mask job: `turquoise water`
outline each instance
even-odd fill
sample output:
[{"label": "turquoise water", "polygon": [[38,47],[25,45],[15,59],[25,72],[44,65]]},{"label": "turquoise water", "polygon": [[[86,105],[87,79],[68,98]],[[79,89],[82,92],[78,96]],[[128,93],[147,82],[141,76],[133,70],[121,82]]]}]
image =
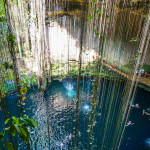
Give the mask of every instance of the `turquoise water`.
[{"label": "turquoise water", "polygon": [[[31,136],[30,141],[31,149],[36,150],[46,150],[50,148],[52,150],[60,150],[62,141],[64,142],[61,149],[67,149],[72,150],[74,143],[75,122],[76,96],[76,79],[63,79],[62,81],[54,80],[49,87],[45,93],[37,91],[37,87],[28,91],[26,95],[27,99],[24,101],[25,105],[24,106],[25,114],[36,121],[38,123],[38,127],[35,129],[31,129]],[[146,150],[150,149],[150,117],[145,115],[142,116],[142,110],[150,107],[150,93],[143,90],[144,89],[139,88],[134,102],[140,104],[140,109],[132,108],[131,110],[131,114],[129,118],[134,124],[134,125],[126,127],[122,142],[120,148],[122,150]],[[93,129],[93,135],[94,137],[92,145],[90,148],[93,150],[99,150],[101,146],[103,137],[104,136],[103,131],[107,127],[105,138],[103,145],[103,149],[112,149],[109,143],[113,140],[113,136],[115,129],[117,120],[115,118],[119,110],[121,94],[124,86],[124,82],[120,81],[116,86],[116,91],[118,91],[119,95],[117,99],[111,102],[109,98],[109,93],[112,97],[114,83],[110,84],[110,80],[103,81],[105,92],[104,94],[102,91],[98,94],[103,94],[103,102],[102,106],[110,106],[106,103],[111,103],[113,110],[110,116],[113,120],[110,119],[109,124],[107,124],[107,114],[109,110],[107,107],[100,108],[100,100],[97,105],[95,120],[97,122]],[[79,115],[78,134],[77,141],[77,148],[81,150],[87,150],[89,147],[89,135],[88,128],[90,115],[91,103],[90,104],[92,89],[93,85],[91,79],[82,79],[80,84],[81,84],[80,94]],[[6,101],[5,105],[7,112],[8,117],[15,116],[19,117],[20,111],[21,113],[18,103],[17,93],[13,93],[15,94],[8,95]],[[15,139],[15,143],[19,146],[18,149],[22,150],[26,149],[26,145],[16,135]],[[0,129],[1,131],[4,126],[3,122],[4,122],[2,111],[0,111],[1,124]],[[10,140],[7,136],[4,140]]]}]

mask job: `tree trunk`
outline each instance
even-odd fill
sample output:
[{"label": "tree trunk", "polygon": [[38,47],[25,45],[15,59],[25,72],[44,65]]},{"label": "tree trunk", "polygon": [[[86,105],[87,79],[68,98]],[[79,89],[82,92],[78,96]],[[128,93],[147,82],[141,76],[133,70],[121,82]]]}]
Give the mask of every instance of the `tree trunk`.
[{"label": "tree trunk", "polygon": [[9,51],[13,62],[13,72],[15,81],[16,89],[18,92],[20,96],[20,89],[21,85],[20,87],[19,75],[18,71],[17,60],[15,52],[15,48],[14,44],[15,40],[13,38],[13,33],[11,24],[10,19],[8,5],[8,1],[6,0],[4,0],[4,4],[5,12],[7,20],[8,30],[8,37],[10,38],[7,38]]}]

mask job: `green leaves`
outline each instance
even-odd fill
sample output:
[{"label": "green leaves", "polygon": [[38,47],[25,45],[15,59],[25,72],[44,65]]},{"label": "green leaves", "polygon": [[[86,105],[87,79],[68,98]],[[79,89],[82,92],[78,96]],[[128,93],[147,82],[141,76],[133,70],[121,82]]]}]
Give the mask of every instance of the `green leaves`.
[{"label": "green leaves", "polygon": [[[25,95],[27,92],[27,87],[25,86],[26,87],[21,87],[20,91],[21,95]],[[24,81],[24,85],[26,85],[27,84],[25,79]]]},{"label": "green leaves", "polygon": [[3,141],[3,138],[5,134],[4,130],[3,132],[0,133],[0,141]]},{"label": "green leaves", "polygon": [[21,120],[24,124],[25,125],[33,127],[33,128],[37,126],[37,123],[33,120],[29,118],[22,118]]},{"label": "green leaves", "polygon": [[7,40],[10,42],[14,42],[16,38],[14,35],[10,34],[7,36]]},{"label": "green leaves", "polygon": [[15,127],[13,124],[10,128],[10,132],[12,136],[15,136],[16,132]]},{"label": "green leaves", "polygon": [[108,25],[110,25],[110,22],[107,22],[109,23],[105,23]]},{"label": "green leaves", "polygon": [[6,128],[4,128],[4,131],[9,131],[10,129],[10,127]]},{"label": "green leaves", "polygon": [[88,16],[90,20],[94,18],[93,17],[92,15],[88,15]]},{"label": "green leaves", "polygon": [[147,18],[143,21],[148,21],[148,18]]},{"label": "green leaves", "polygon": [[5,22],[6,20],[6,18],[2,17],[0,17],[0,22]]},{"label": "green leaves", "polygon": [[10,118],[9,118],[3,123],[7,124],[9,122]]},{"label": "green leaves", "polygon": [[93,0],[94,5],[97,1],[98,0]]},{"label": "green leaves", "polygon": [[2,144],[9,150],[14,150],[14,149],[11,143],[5,142]]},{"label": "green leaves", "polygon": [[20,127],[16,125],[14,125],[14,126],[16,130],[19,135],[20,138],[27,143],[29,142],[30,135],[28,130],[27,127]]},{"label": "green leaves", "polygon": [[109,17],[109,15],[106,15],[107,20]]},{"label": "green leaves", "polygon": [[104,34],[104,38],[105,36],[107,39],[108,35],[109,34]]},{"label": "green leaves", "polygon": [[[19,137],[28,144],[29,142],[30,134],[28,128],[29,127],[33,127],[33,128],[37,126],[37,123],[33,120],[27,117],[20,118],[16,118],[14,115],[12,118],[8,118],[5,122],[5,124],[6,124],[10,123],[11,125],[12,126],[3,129],[3,132],[0,133],[0,141],[3,141],[3,137],[5,136],[6,131],[7,131],[13,136],[15,136],[17,132],[18,133]],[[11,144],[11,143],[4,142],[3,145],[9,149],[9,150],[13,150],[13,148]]]},{"label": "green leaves", "polygon": [[13,121],[12,124],[20,125],[19,124],[19,118],[14,117],[13,115],[12,117]]},{"label": "green leaves", "polygon": [[[12,119],[12,125],[9,127],[4,129],[4,131],[8,131],[9,130],[12,136],[15,136],[16,132],[18,133],[19,137],[27,143],[28,143],[30,136],[29,132],[27,127],[29,126],[34,128],[35,127],[37,126],[37,123],[33,120],[27,117],[28,118],[17,118],[13,116]],[[9,122],[10,118],[6,120],[5,123],[6,124]]]},{"label": "green leaves", "polygon": [[132,39],[128,42],[136,42],[137,41],[136,38],[130,38]]},{"label": "green leaves", "polygon": [[5,10],[4,5],[2,1],[0,1],[0,16],[5,16]]},{"label": "green leaves", "polygon": [[16,53],[19,54],[19,50],[17,50]]}]

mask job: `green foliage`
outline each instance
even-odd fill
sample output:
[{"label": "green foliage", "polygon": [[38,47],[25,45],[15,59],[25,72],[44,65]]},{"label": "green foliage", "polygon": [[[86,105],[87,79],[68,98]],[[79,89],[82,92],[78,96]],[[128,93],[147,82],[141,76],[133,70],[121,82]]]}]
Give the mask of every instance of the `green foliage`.
[{"label": "green foliage", "polygon": [[76,68],[72,69],[69,71],[69,74],[73,76],[79,75],[78,74],[78,69],[74,69]]},{"label": "green foliage", "polygon": [[0,17],[5,17],[5,11],[4,7],[3,0],[0,0]]},{"label": "green foliage", "polygon": [[22,89],[28,87],[30,87],[30,85],[34,85],[35,84],[37,80],[35,75],[33,75],[33,76],[29,78],[26,74],[20,73],[19,75],[20,81],[22,88]]},{"label": "green foliage", "polygon": [[6,133],[2,132],[0,134],[0,141],[3,141],[3,138],[5,134]]},{"label": "green foliage", "polygon": [[14,150],[14,149],[11,143],[5,142],[4,141],[3,146],[4,146],[9,150]]},{"label": "green foliage", "polygon": [[15,43],[16,38],[13,34],[9,34],[7,37],[7,41],[11,43],[13,46],[17,46],[16,41]]},{"label": "green foliage", "polygon": [[10,62],[4,61],[2,64],[5,69],[7,70],[8,69],[12,69],[13,68],[12,64],[8,63]]},{"label": "green foliage", "polygon": [[110,18],[107,14],[106,17],[107,19]]},{"label": "green foliage", "polygon": [[108,25],[110,25],[110,22],[105,23]]},{"label": "green foliage", "polygon": [[6,80],[10,78],[12,73],[11,70],[7,70],[6,71],[6,67],[8,69],[9,67],[8,68],[9,65],[5,63],[7,62],[5,62],[1,64],[0,65],[0,75],[1,73],[0,80],[0,89],[1,97],[4,98],[6,96],[7,90]]},{"label": "green foliage", "polygon": [[146,72],[150,73],[150,65],[148,65],[144,64],[143,67],[143,68],[145,71]]},{"label": "green foliage", "polygon": [[0,16],[0,22],[6,22],[6,18]]},{"label": "green foliage", "polygon": [[[15,85],[10,82],[13,80],[14,80],[12,68],[12,65],[9,63],[5,61],[4,62],[0,64],[0,75],[1,73],[0,80],[0,92],[2,97],[4,98],[8,92],[12,92],[10,91],[15,90]],[[36,77],[34,74],[33,76],[29,78],[28,76],[27,78],[27,75],[20,73],[19,78],[20,78],[21,88],[21,94],[23,91],[27,91],[27,87],[30,87],[31,84],[33,86],[35,83],[36,85]],[[9,82],[9,87],[6,83],[6,81]]]},{"label": "green foliage", "polygon": [[0,66],[0,75],[1,73],[0,80],[0,92],[3,99],[5,97],[7,92],[11,91],[13,89],[14,90],[15,89],[14,85],[8,86],[7,87],[6,81],[11,82],[9,81],[13,80],[13,74],[12,69],[11,71],[12,65],[11,64],[5,61],[1,63]]},{"label": "green foliage", "polygon": [[7,91],[5,87],[6,87],[6,84],[4,80],[2,82],[1,80],[0,89],[1,96],[3,99],[6,95]]},{"label": "green foliage", "polygon": [[30,79],[31,85],[34,85],[37,81],[36,75],[33,75]]},{"label": "green foliage", "polygon": [[92,15],[88,15],[88,16],[90,20],[94,18],[93,17]]},{"label": "green foliage", "polygon": [[34,128],[36,125],[37,127],[37,123],[33,120],[29,118],[21,118],[21,121],[24,123],[28,126],[30,126]]},{"label": "green foliage", "polygon": [[[0,133],[0,141],[3,141],[3,138],[8,131],[12,136],[14,136],[16,135],[16,132],[22,140],[28,144],[30,136],[29,130],[28,127],[30,127],[35,128],[37,125],[37,123],[33,120],[27,117],[19,118],[17,118],[13,116],[12,118],[8,118],[5,122],[5,124],[8,124],[9,122],[10,126],[11,127],[5,128],[2,130],[4,131]],[[7,150],[11,150],[13,147],[11,143],[4,142],[3,145],[9,149]]]},{"label": "green foliage", "polygon": [[23,87],[21,87],[20,92],[22,95],[26,94],[27,92],[27,87],[25,86]]},{"label": "green foliage", "polygon": [[148,21],[148,19],[147,17],[144,21],[146,21],[144,22]]},{"label": "green foliage", "polygon": [[9,118],[3,123],[7,124],[9,122],[10,118]]},{"label": "green foliage", "polygon": [[93,0],[93,3],[96,3],[97,1],[98,0]]},{"label": "green foliage", "polygon": [[135,37],[134,38],[130,38],[132,39],[128,42],[136,42],[137,41]]}]

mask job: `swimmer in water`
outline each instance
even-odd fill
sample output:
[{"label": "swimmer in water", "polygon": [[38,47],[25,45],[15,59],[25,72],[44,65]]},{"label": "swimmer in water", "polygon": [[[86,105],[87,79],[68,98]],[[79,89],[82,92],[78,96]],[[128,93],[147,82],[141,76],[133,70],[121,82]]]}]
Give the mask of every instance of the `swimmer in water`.
[{"label": "swimmer in water", "polygon": [[131,107],[140,108],[139,104],[135,104],[135,105],[130,102],[129,103]]},{"label": "swimmer in water", "polygon": [[136,109],[137,108],[140,108],[139,104],[135,104]]},{"label": "swimmer in water", "polygon": [[66,136],[66,137],[60,144],[60,146],[61,150],[66,149],[67,145],[71,139],[72,138],[72,134],[70,132],[70,134]]},{"label": "swimmer in water", "polygon": [[68,143],[68,140],[71,140],[72,136],[71,132],[67,137],[66,135],[66,139],[63,141],[67,141]]},{"label": "swimmer in water", "polygon": [[126,126],[129,126],[134,124],[135,123],[131,123],[131,121],[129,121]]},{"label": "swimmer in water", "polygon": [[150,113],[145,112],[144,108],[143,110],[143,114],[141,115],[144,115],[145,114],[150,116]]},{"label": "swimmer in water", "polygon": [[62,141],[60,145],[61,150],[62,150],[64,144],[63,143]]},{"label": "swimmer in water", "polygon": [[70,138],[68,137],[70,136],[66,136],[66,139]]},{"label": "swimmer in water", "polygon": [[59,79],[60,83],[62,80],[63,79]]},{"label": "swimmer in water", "polygon": [[148,110],[146,111],[150,111],[150,107],[146,109]]},{"label": "swimmer in water", "polygon": [[143,108],[143,112],[142,115],[146,114],[145,113],[145,110]]},{"label": "swimmer in water", "polygon": [[72,137],[72,134],[70,132],[69,139],[70,141]]}]

